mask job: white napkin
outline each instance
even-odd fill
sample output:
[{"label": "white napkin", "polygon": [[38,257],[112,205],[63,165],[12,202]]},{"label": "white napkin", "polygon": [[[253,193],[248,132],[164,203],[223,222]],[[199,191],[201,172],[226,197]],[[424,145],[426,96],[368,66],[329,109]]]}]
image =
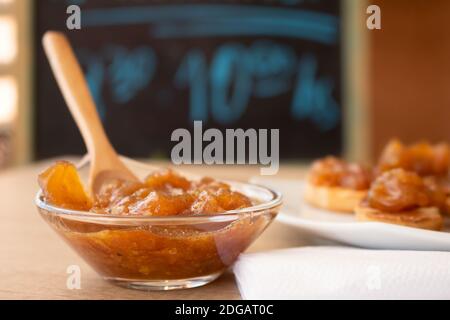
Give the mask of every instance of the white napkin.
[{"label": "white napkin", "polygon": [[338,247],[306,247],[288,249],[259,253],[242,254],[234,268],[235,275],[243,299],[262,299],[266,300],[289,299],[450,299],[450,252],[372,250]]}]

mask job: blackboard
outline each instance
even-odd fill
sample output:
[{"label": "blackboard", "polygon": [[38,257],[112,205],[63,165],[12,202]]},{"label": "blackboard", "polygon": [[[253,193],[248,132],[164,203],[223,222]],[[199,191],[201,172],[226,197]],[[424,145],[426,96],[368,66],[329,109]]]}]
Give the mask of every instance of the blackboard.
[{"label": "blackboard", "polygon": [[[82,1],[40,0],[35,2],[36,57],[35,157],[39,159],[64,154],[80,154],[85,152],[84,145],[62,98],[43,52],[40,40],[46,30],[61,30],[67,34],[85,71],[105,127],[115,147],[120,153],[133,157],[169,156],[174,143],[170,141],[171,132],[177,128],[191,128],[194,120],[202,120],[205,128],[280,128],[280,159],[307,159],[327,154],[341,154],[343,147],[343,114],[341,94],[342,80],[341,54],[342,42],[340,1],[330,0],[212,1],[88,0]],[[66,26],[66,7],[75,3],[81,7],[81,30],[68,30]]]}]

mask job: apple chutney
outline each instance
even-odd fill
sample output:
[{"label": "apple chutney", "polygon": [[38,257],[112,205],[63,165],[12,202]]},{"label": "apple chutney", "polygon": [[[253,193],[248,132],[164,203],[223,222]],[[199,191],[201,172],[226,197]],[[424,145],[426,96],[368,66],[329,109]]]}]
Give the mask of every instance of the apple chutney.
[{"label": "apple chutney", "polygon": [[[102,186],[97,196],[91,197],[85,190],[75,166],[68,162],[58,162],[39,176],[38,181],[42,191],[37,204],[42,215],[57,232],[104,278],[132,287],[160,287],[166,289],[197,286],[213,280],[235,261],[241,252],[247,248],[271,222],[278,212],[280,201],[272,201],[273,206],[260,208],[261,203],[276,199],[277,195],[264,188],[245,184],[239,191],[239,184],[229,184],[209,178],[190,180],[169,169],[156,171],[140,182],[113,180]],[[258,192],[266,192],[263,198],[258,199],[254,191],[251,195],[243,194],[252,188],[262,188]],[[172,281],[180,281],[184,284],[179,286]],[[205,279],[197,283],[194,279]]]}]

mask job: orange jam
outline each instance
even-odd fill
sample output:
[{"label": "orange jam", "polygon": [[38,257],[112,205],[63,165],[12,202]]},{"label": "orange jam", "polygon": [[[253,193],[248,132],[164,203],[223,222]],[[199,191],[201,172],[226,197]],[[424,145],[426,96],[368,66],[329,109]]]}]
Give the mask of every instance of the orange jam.
[{"label": "orange jam", "polygon": [[60,161],[48,169],[39,176],[39,183],[46,201],[51,204],[68,209],[89,211],[101,214],[162,216],[185,215],[214,214],[252,206],[252,201],[244,195],[231,189],[228,184],[216,181],[210,178],[204,178],[199,181],[190,181],[171,170],[167,169],[152,173],[142,182],[133,182],[117,180],[108,183],[101,188],[94,200],[90,199],[84,189],[75,167],[68,162]]},{"label": "orange jam", "polygon": [[[153,173],[141,182],[114,181],[103,186],[95,199],[91,199],[84,190],[76,169],[73,165],[67,162],[58,162],[39,176],[43,200],[54,206],[67,209],[89,211],[97,217],[120,216],[130,219],[148,217],[167,218],[176,217],[175,221],[135,220],[130,223],[108,222],[72,219],[66,215],[55,215],[45,209],[41,209],[41,214],[62,237],[103,276],[109,279],[161,280],[194,278],[221,273],[234,262],[237,258],[267,226],[276,214],[278,207],[255,214],[251,212],[223,220],[210,220],[208,215],[225,213],[230,210],[250,207],[254,204],[250,198],[239,192],[233,190],[230,185],[207,178],[196,181],[191,181],[170,170],[163,170]],[[206,219],[196,222],[188,219],[206,216]],[[110,217],[115,221],[121,218]]]},{"label": "orange jam", "polygon": [[309,182],[318,186],[339,187],[357,190],[366,190],[369,188],[371,181],[371,174],[370,170],[358,164],[352,163],[348,163],[343,160],[330,156],[314,161],[309,172],[308,177]]},{"label": "orange jam", "polygon": [[437,176],[444,176],[448,174],[450,163],[450,146],[446,143],[441,143],[433,145],[426,142],[421,142],[408,146],[406,146],[398,140],[392,140],[386,146],[379,160],[377,168],[378,174],[396,168],[402,168],[409,171],[413,171],[422,176],[436,175]]},{"label": "orange jam", "polygon": [[383,211],[392,212],[400,212],[432,205],[430,193],[422,178],[414,172],[406,171],[402,169],[394,169],[384,173],[373,182],[369,191],[367,199],[369,206]]}]

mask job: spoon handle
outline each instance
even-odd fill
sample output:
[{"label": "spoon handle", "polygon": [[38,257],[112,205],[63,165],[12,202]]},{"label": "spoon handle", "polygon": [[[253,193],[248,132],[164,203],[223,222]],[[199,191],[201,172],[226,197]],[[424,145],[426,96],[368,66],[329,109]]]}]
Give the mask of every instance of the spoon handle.
[{"label": "spoon handle", "polygon": [[105,133],[99,117],[91,94],[81,68],[75,56],[72,48],[65,35],[59,32],[49,31],[43,36],[43,46],[58,84],[72,115],[76,122],[84,140],[89,154],[93,157],[104,155],[106,158],[111,152],[115,153]]}]

